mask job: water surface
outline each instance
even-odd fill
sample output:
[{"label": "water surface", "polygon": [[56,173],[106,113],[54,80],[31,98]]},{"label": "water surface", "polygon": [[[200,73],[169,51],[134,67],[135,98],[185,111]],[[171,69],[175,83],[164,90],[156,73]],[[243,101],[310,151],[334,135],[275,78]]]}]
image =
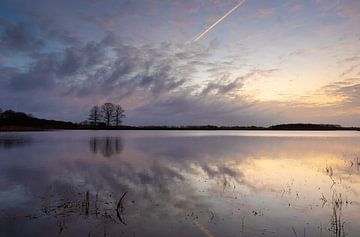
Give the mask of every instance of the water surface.
[{"label": "water surface", "polygon": [[39,132],[0,133],[0,236],[287,236],[359,236],[360,230],[360,132],[303,132],[249,131],[52,131]]}]

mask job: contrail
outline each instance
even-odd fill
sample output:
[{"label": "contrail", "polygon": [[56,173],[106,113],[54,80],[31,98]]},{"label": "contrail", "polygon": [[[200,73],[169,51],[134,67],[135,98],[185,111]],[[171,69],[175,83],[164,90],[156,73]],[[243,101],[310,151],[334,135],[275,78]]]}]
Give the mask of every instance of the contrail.
[{"label": "contrail", "polygon": [[246,0],[243,0],[240,2],[234,7],[226,13],[214,23],[209,27],[205,29],[205,30],[201,32],[196,36],[194,38],[192,41],[193,42],[195,42],[202,38],[202,37],[210,31],[223,20],[239,7],[244,3],[245,3]]}]

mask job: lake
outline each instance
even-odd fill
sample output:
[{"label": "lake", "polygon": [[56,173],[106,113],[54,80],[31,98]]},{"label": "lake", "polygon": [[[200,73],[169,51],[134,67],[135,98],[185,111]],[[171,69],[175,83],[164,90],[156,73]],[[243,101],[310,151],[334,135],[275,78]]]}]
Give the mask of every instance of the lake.
[{"label": "lake", "polygon": [[206,236],[295,236],[360,236],[360,132],[350,131],[318,132],[254,131],[49,131],[45,132],[22,132],[0,133],[0,236]]}]

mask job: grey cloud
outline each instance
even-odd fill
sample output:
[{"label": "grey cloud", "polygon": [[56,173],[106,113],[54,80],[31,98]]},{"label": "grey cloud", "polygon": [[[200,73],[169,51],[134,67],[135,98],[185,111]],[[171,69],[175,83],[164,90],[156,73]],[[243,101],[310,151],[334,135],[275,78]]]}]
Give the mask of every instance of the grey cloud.
[{"label": "grey cloud", "polygon": [[0,71],[1,77],[0,84],[1,82],[3,83],[8,82],[8,80],[12,77],[17,74],[19,74],[22,72],[17,68],[13,67],[3,66],[0,65]]},{"label": "grey cloud", "polygon": [[222,95],[213,95],[201,96],[188,91],[152,100],[145,104],[129,112],[129,118],[131,118],[133,123],[137,124],[168,125],[191,125],[208,124],[221,125],[225,124],[230,125],[240,125],[269,124],[273,123],[279,115],[279,112],[270,111],[258,106],[257,103],[246,99],[246,97],[227,98]]},{"label": "grey cloud", "polygon": [[40,38],[33,35],[26,26],[26,25],[22,23],[18,23],[14,24],[7,21],[3,19],[0,19],[0,28],[2,28],[0,35],[0,49],[4,50],[19,51],[26,52],[35,50],[40,48],[44,46],[44,41]]},{"label": "grey cloud", "polygon": [[360,61],[360,57],[358,56],[353,56],[355,57],[350,57],[343,60],[340,62],[349,62]]},{"label": "grey cloud", "polygon": [[202,90],[201,95],[204,96],[208,95],[212,93],[220,95],[223,95],[236,90],[241,89],[246,81],[247,80],[251,78],[260,77],[267,77],[279,70],[277,69],[254,69],[249,72],[243,76],[241,76],[231,80],[229,79],[230,75],[229,74],[223,75],[220,79],[208,82],[208,83],[204,89]]},{"label": "grey cloud", "polygon": [[[125,18],[134,15],[136,12],[136,2],[126,0],[124,1],[118,2],[114,7],[107,11],[102,14],[99,15],[98,12],[94,12],[93,14],[85,16],[82,17],[82,20],[88,23],[93,24],[101,28],[108,28],[115,27]],[[95,2],[93,4],[94,7],[98,7],[103,3]]]},{"label": "grey cloud", "polygon": [[59,16],[55,17],[58,13],[58,11],[55,13],[49,13],[47,8],[46,11],[50,14],[42,14],[42,11],[39,6],[36,11],[29,11],[27,8],[25,11],[26,16],[29,17],[29,21],[31,21],[42,33],[44,40],[47,41],[53,40],[62,44],[67,45],[73,45],[78,44],[81,42],[76,36],[79,31],[74,31],[69,27],[65,25],[63,21],[59,21],[64,16]]},{"label": "grey cloud", "polygon": [[[28,67],[28,69],[20,70],[15,68],[3,67],[1,69],[3,77],[3,85],[15,92],[29,92],[34,90],[45,89],[50,92],[51,91],[57,96],[84,96],[109,95],[112,91],[116,92],[119,98],[130,96],[136,91],[143,90],[144,92],[159,96],[166,94],[181,87],[189,77],[193,67],[193,63],[187,63],[186,60],[179,60],[173,52],[174,47],[167,43],[163,43],[158,46],[144,45],[137,47],[127,45],[117,40],[115,41],[114,35],[109,34],[102,40],[98,42],[91,42],[80,45],[76,44],[66,48],[62,51],[54,53],[39,53],[33,55],[33,61]],[[195,53],[189,49],[187,58],[195,59],[204,55],[200,49],[197,49]],[[112,44],[107,46],[111,37],[113,41]]]},{"label": "grey cloud", "polygon": [[99,27],[113,27],[117,25],[119,21],[120,21],[124,18],[129,15],[129,12],[115,12],[107,14],[100,16],[89,16],[83,17],[83,20],[89,23],[97,25]]},{"label": "grey cloud", "polygon": [[350,74],[356,70],[356,69],[360,67],[360,63],[352,65],[351,65],[338,76],[342,77],[346,75]]},{"label": "grey cloud", "polygon": [[302,56],[306,54],[308,52],[304,49],[299,49],[297,50],[296,50],[292,52],[291,51],[288,55],[288,58],[299,56]]},{"label": "grey cloud", "polygon": [[231,81],[229,81],[229,75],[224,75],[223,77],[218,80],[209,82],[206,87],[202,90],[201,95],[204,96],[211,94],[212,92],[216,94],[222,95],[234,90],[241,88],[243,84],[244,77],[238,77]]},{"label": "grey cloud", "polygon": [[212,40],[207,47],[202,47],[199,45],[193,44],[189,45],[185,45],[185,48],[175,53],[175,56],[179,59],[183,60],[187,60],[203,58],[209,56],[211,51],[216,50],[217,46],[218,48],[218,43],[216,40]]},{"label": "grey cloud", "polygon": [[29,70],[25,72],[17,72],[12,75],[8,80],[8,84],[10,88],[16,91],[26,91],[36,89],[48,89],[52,87],[54,83],[54,70],[56,67],[56,60],[53,54],[48,54],[50,55],[45,55],[40,58],[37,62],[30,66]]},{"label": "grey cloud", "polygon": [[[0,68],[2,75],[2,85],[8,89],[0,98],[13,98],[3,100],[1,103],[16,104],[16,108],[30,112],[38,112],[34,115],[42,114],[48,118],[50,113],[57,114],[57,119],[78,117],[85,118],[87,112],[85,107],[104,98],[115,101],[130,100],[140,94],[143,98],[140,104],[132,104],[129,113],[129,120],[136,124],[201,124],[205,123],[224,124],[250,124],[253,116],[257,116],[260,112],[242,96],[237,96],[236,100],[223,99],[224,95],[241,88],[248,77],[265,76],[272,72],[271,70],[253,70],[244,76],[233,79],[227,78],[221,78],[216,82],[211,80],[204,88],[194,80],[194,74],[199,70],[197,66],[212,68],[220,66],[208,59],[217,47],[217,42],[213,41],[208,45],[204,46],[196,44],[188,45],[176,45],[166,42],[155,45],[150,44],[134,45],[125,43],[119,36],[112,32],[107,32],[105,36],[98,41],[82,42],[70,34],[68,39],[64,39],[65,31],[52,30],[46,23],[43,28],[47,37],[58,37],[59,41],[66,42],[61,50],[48,53],[38,51],[32,54],[32,63],[23,69],[4,67]],[[221,65],[225,67],[234,66],[232,62],[228,61]],[[259,122],[264,120],[263,116],[259,116]],[[74,100],[81,96],[82,100]],[[48,97],[52,99],[43,100]],[[65,114],[60,115],[59,111]]]},{"label": "grey cloud", "polygon": [[81,69],[87,70],[93,66],[100,65],[105,58],[105,53],[103,45],[98,43],[90,42],[80,48],[72,47],[66,49],[62,57],[63,57],[62,61],[60,62],[57,68],[57,75],[61,76],[73,75],[79,72],[77,71]]},{"label": "grey cloud", "polygon": [[115,58],[109,59],[109,63],[95,72],[94,74],[89,76],[91,82],[84,86],[93,88],[94,83],[100,83],[93,75],[101,75],[101,91],[109,91],[116,90],[124,96],[129,96],[135,91],[141,89],[159,96],[164,93],[168,93],[174,90],[178,89],[191,79],[191,74],[194,70],[195,65],[193,61],[200,58],[205,57],[209,50],[208,48],[188,48],[181,52],[183,58],[179,59],[178,53],[179,49],[168,43],[162,43],[158,46],[144,45],[137,47],[121,44],[118,40],[115,45],[113,35],[108,35],[103,41],[112,43],[111,48],[115,54]]},{"label": "grey cloud", "polygon": [[353,103],[360,104],[360,78],[352,78],[344,81],[332,83],[333,84],[328,85],[323,88],[328,94],[338,96],[345,98],[347,103]]}]

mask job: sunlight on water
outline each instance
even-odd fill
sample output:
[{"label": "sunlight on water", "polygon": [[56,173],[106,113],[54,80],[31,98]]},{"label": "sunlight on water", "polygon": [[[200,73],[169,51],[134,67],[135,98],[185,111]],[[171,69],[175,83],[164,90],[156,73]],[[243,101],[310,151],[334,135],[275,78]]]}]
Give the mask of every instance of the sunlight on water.
[{"label": "sunlight on water", "polygon": [[192,131],[61,131],[57,132],[19,133],[0,133],[0,236],[173,236],[357,236],[360,231],[359,221],[360,217],[360,136],[358,132],[280,132],[240,131],[236,132]]}]

